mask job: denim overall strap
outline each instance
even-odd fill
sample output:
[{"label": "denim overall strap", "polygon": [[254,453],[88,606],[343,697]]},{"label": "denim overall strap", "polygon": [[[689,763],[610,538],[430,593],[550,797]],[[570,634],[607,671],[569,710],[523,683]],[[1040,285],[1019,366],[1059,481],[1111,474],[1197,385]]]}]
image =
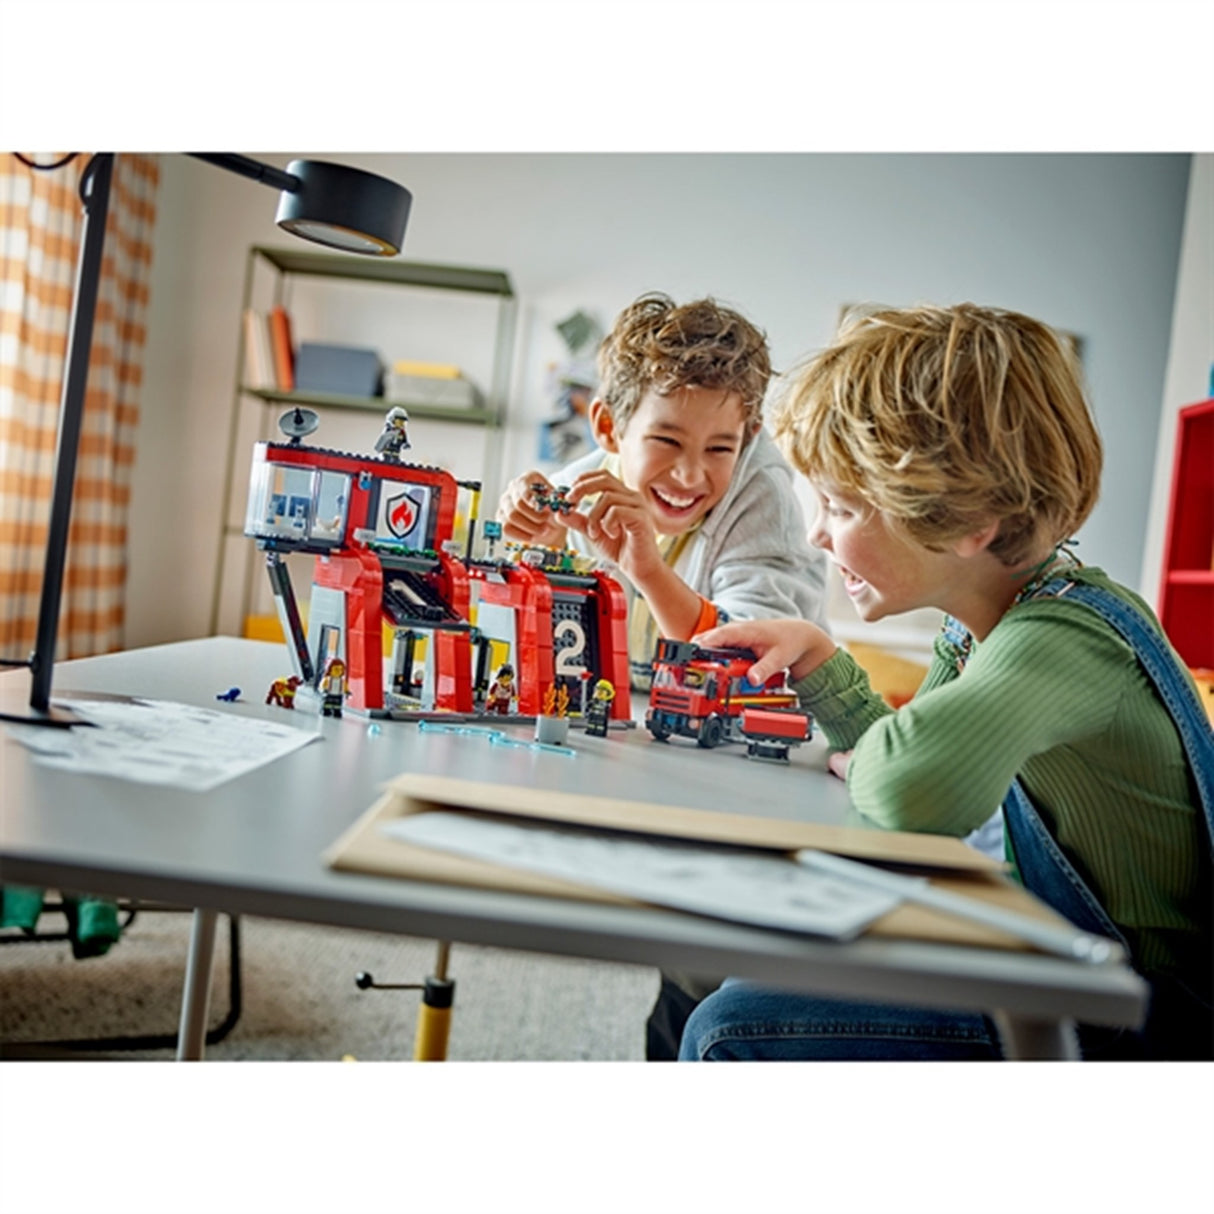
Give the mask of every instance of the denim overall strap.
[{"label": "denim overall strap", "polygon": [[[1130,644],[1176,725],[1199,794],[1208,842],[1214,850],[1214,741],[1204,709],[1179,670],[1169,648],[1141,614],[1107,590],[1058,578],[1044,584],[1039,595],[1067,596],[1093,609]],[[1014,781],[1003,806],[1006,825],[1023,884],[1080,928],[1126,942],[1100,903],[1048,831],[1018,779]]]},{"label": "denim overall strap", "polygon": [[1117,941],[1130,956],[1128,944],[1099,901],[1049,832],[1018,778],[1013,780],[1002,806],[1005,827],[1012,849],[1020,879],[1024,886],[1081,930]]}]

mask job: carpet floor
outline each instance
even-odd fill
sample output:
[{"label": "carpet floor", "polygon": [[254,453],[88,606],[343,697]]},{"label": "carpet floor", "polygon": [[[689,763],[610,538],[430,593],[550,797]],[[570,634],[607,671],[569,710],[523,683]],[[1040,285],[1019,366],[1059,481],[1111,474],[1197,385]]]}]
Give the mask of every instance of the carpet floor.
[{"label": "carpet floor", "polygon": [[[240,920],[242,1012],[228,1035],[205,1051],[208,1060],[411,1060],[420,992],[359,990],[354,974],[369,971],[378,982],[420,982],[435,967],[435,943],[427,940],[245,917]],[[658,971],[647,967],[588,961],[457,944],[451,949],[447,976],[456,982],[448,1052],[449,1060],[629,1061],[643,1059],[645,1020],[658,988]],[[132,1034],[175,1034],[191,921],[187,913],[142,912],[107,956],[76,961],[66,943],[5,943],[0,950],[0,1057],[93,1057],[171,1060],[173,1049],[62,1051],[46,1043]],[[209,1024],[219,1025],[228,1009],[228,920],[221,917]]]}]

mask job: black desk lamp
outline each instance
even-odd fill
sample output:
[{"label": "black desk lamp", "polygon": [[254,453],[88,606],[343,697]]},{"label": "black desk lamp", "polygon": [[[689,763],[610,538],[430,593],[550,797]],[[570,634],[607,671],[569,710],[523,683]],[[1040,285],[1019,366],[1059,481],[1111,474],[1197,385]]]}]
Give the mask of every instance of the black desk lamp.
[{"label": "black desk lamp", "polygon": [[[0,710],[0,719],[33,724],[64,726],[81,723],[76,717],[50,705],[50,692],[76,467],[114,158],[113,152],[93,155],[81,178],[80,193],[85,215],[70,325],[54,469],[51,505],[35,647],[28,661],[7,661],[2,664],[29,666],[32,678],[29,712],[15,713]],[[283,191],[275,222],[294,235],[346,251],[391,257],[401,250],[412,194],[398,184],[368,172],[322,161],[295,160],[283,171],[242,155],[195,153],[194,157]]]}]

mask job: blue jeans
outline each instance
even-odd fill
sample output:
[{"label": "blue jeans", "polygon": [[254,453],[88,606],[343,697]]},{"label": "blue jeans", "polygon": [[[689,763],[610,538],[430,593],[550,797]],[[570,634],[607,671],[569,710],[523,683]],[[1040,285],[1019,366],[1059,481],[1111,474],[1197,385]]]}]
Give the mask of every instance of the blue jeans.
[{"label": "blue jeans", "polygon": [[731,978],[721,988],[697,1006],[686,1024],[679,1055],[679,1061],[750,1061],[879,1060],[994,1061],[1002,1057],[994,1024],[981,1014],[836,1000],[763,987]]}]

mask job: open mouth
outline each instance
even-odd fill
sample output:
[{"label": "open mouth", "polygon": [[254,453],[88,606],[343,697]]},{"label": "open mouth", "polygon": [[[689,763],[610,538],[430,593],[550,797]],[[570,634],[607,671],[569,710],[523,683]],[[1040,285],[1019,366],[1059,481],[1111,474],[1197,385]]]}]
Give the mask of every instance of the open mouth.
[{"label": "open mouth", "polygon": [[843,580],[845,591],[851,598],[860,593],[867,585],[866,581],[842,566],[837,566]]},{"label": "open mouth", "polygon": [[663,514],[678,518],[685,518],[693,514],[704,499],[704,494],[689,495],[672,493],[668,490],[660,490],[651,486],[650,492]]}]

